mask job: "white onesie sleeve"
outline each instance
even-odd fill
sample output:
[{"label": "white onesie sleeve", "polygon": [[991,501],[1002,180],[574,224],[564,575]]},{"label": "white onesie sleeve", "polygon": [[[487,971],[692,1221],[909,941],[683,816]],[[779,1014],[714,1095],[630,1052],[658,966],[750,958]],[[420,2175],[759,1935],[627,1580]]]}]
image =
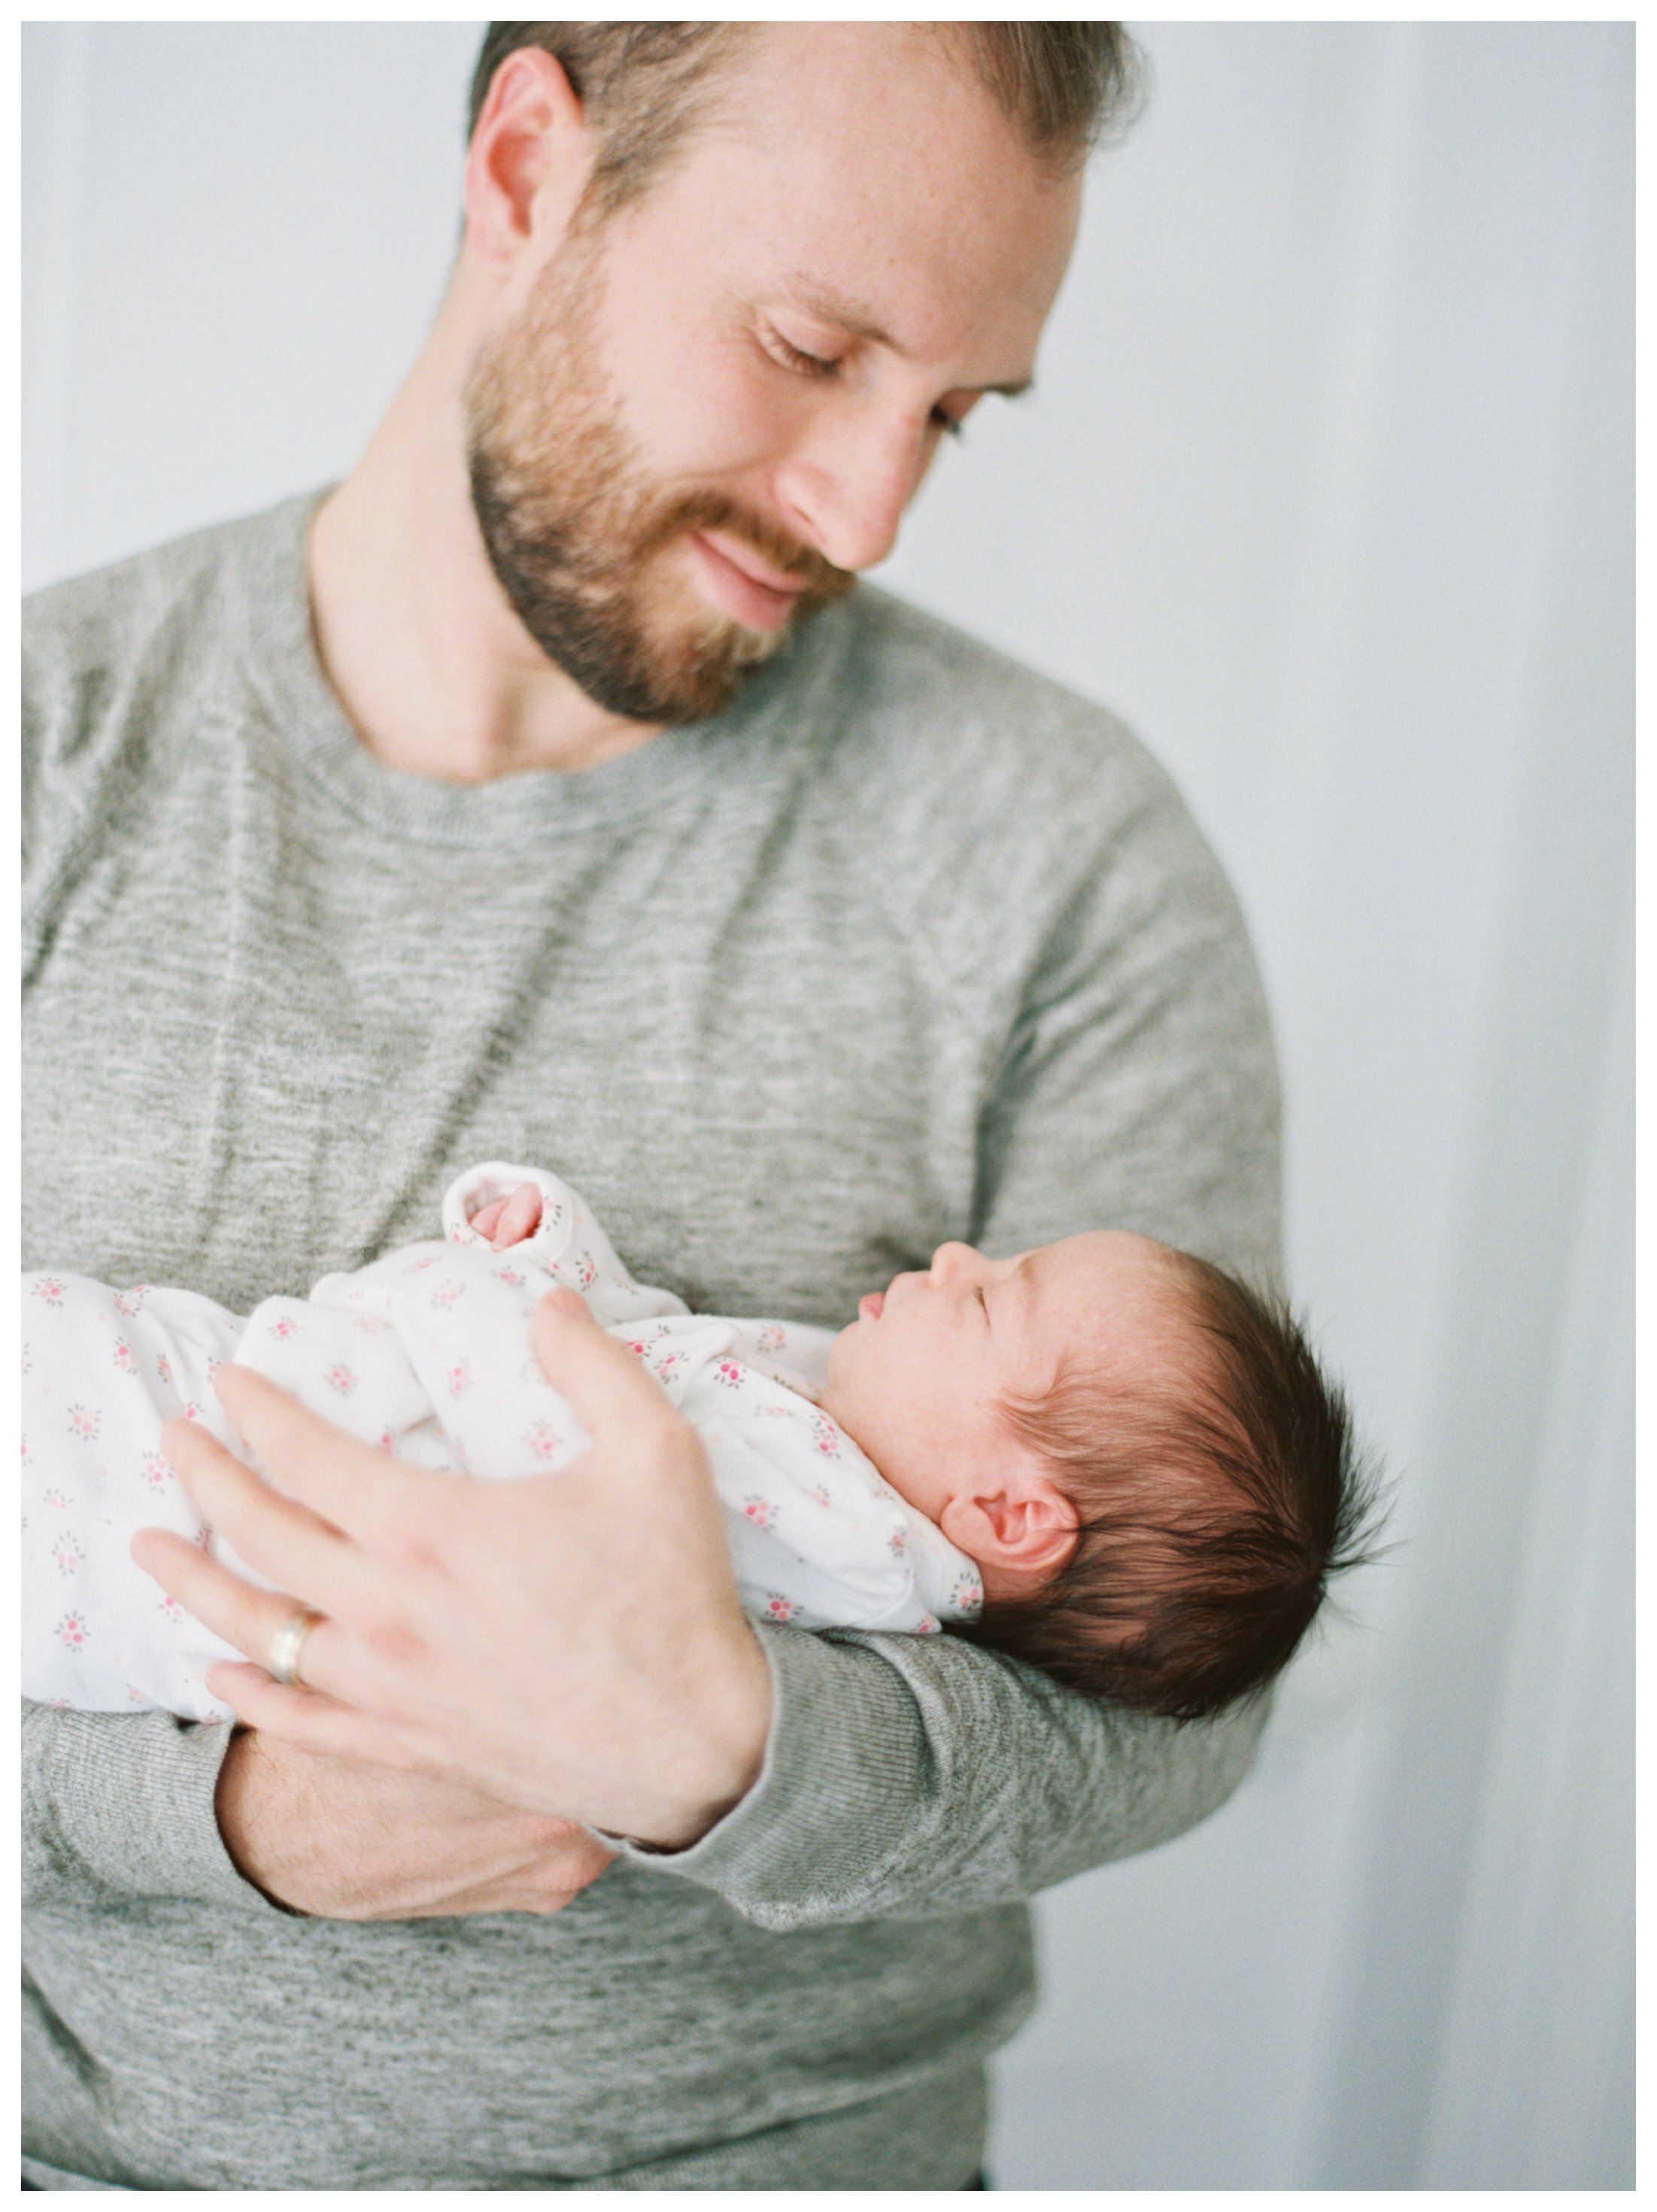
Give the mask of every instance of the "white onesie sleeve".
[{"label": "white onesie sleeve", "polygon": [[451,1242],[487,1251],[489,1245],[469,1226],[476,1214],[498,1198],[507,1197],[523,1183],[534,1183],[542,1193],[543,1217],[535,1232],[500,1256],[526,1259],[545,1271],[553,1284],[580,1291],[600,1324],[607,1328],[665,1316],[687,1316],[689,1309],[672,1292],[637,1284],[628,1273],[586,1201],[573,1188],[546,1170],[491,1162],[454,1180],[446,1194],[441,1212],[444,1234]]}]

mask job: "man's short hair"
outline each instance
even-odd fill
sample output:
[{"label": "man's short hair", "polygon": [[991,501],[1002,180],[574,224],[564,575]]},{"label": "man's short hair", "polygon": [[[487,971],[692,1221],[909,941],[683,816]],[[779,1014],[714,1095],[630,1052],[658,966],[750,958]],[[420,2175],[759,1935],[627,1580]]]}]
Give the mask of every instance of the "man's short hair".
[{"label": "man's short hair", "polygon": [[[598,136],[599,153],[587,196],[592,211],[604,215],[639,197],[683,143],[702,109],[708,81],[726,65],[758,26],[744,22],[510,22],[489,23],[477,58],[470,89],[467,136],[474,132],[495,72],[512,52],[531,46],[554,57],[563,68]],[[1035,158],[1060,171],[1072,169],[1102,140],[1126,127],[1137,111],[1142,81],[1138,52],[1121,24],[1084,22],[955,22],[925,26],[950,38]]]}]

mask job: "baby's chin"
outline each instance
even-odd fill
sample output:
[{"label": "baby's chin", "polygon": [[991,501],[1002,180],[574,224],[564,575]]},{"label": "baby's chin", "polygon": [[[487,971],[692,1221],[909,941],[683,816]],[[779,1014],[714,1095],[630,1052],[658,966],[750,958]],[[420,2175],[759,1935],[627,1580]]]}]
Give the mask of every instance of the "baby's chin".
[{"label": "baby's chin", "polygon": [[860,1320],[841,1330],[830,1348],[826,1380],[816,1398],[819,1407],[862,1447],[850,1419],[856,1395],[852,1385],[859,1340],[866,1334],[866,1324]]},{"label": "baby's chin", "polygon": [[845,1373],[853,1342],[863,1332],[865,1324],[859,1320],[850,1324],[838,1333],[830,1349],[828,1364],[828,1385],[832,1388]]}]

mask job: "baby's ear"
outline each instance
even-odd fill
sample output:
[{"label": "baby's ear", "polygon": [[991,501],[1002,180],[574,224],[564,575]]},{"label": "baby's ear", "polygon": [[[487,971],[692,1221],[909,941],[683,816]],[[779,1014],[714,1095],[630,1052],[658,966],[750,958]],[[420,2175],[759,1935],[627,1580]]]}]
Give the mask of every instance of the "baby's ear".
[{"label": "baby's ear", "polygon": [[983,1568],[1004,1570],[1009,1577],[1047,1579],[1062,1566],[1075,1547],[1080,1518],[1075,1504],[1047,1474],[1031,1468],[1018,1468],[991,1480],[982,1480],[948,1503],[939,1522],[943,1533]]}]

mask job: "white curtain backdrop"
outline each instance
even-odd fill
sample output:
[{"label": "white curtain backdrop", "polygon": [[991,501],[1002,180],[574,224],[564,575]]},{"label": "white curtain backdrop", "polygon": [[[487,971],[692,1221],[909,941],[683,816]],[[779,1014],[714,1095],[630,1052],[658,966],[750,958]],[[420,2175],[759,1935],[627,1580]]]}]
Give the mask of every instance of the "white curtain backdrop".
[{"label": "white curtain backdrop", "polygon": [[[1287,1082],[1291,1275],[1398,1486],[1393,1556],[1348,1590],[1349,1612],[1290,1672],[1257,1771],[1229,1807],[1190,1838],[1043,1899],[1044,2008],[1001,2062],[993,2174],[1004,2188],[1632,2186],[1631,25],[1150,25],[1155,94],[1138,132],[1096,168],[1081,246],[1029,400],[982,409],[927,489],[882,580],[1126,714],[1173,769],[1241,891],[1269,982]],[[421,339],[453,250],[462,101],[479,25],[91,24],[25,27],[25,576],[45,582],[346,470]]]}]

